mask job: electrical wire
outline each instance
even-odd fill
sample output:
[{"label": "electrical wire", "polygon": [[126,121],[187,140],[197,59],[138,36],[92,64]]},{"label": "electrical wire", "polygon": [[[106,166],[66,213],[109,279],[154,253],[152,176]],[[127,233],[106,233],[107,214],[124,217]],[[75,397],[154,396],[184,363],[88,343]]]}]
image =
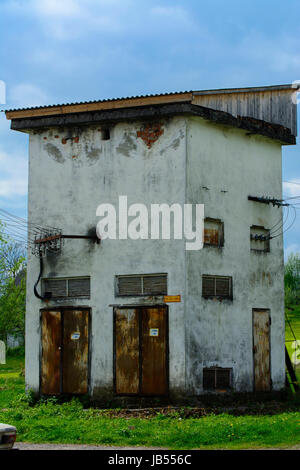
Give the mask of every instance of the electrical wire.
[{"label": "electrical wire", "polygon": [[[281,216],[277,222],[269,229],[269,233],[277,227],[277,225],[279,225],[285,223],[281,221],[283,221],[283,217]],[[289,210],[289,206],[287,206],[287,209],[284,206],[283,210],[285,210],[285,208],[287,213],[288,214],[283,216],[286,217],[286,221],[288,216]]]},{"label": "electrical wire", "polygon": [[290,207],[291,206],[288,206],[285,214],[282,218],[281,216],[281,225],[275,229],[274,227],[269,230],[269,235],[273,236],[275,234],[284,227],[284,226],[287,222],[289,217]]},{"label": "electrical wire", "polygon": [[10,239],[11,239],[27,248],[31,248],[32,252],[40,256],[42,252],[44,253],[48,250],[54,253],[58,253],[59,249],[54,242],[50,241],[45,244],[38,244],[36,240],[43,238],[49,237],[53,235],[61,234],[61,230],[59,228],[46,225],[42,225],[34,222],[29,222],[25,219],[12,214],[3,209],[0,209],[0,223],[3,227],[4,234]]},{"label": "electrical wire", "polygon": [[271,236],[272,239],[277,237],[280,236],[281,236],[293,226],[297,217],[297,214],[295,208],[292,207],[294,206],[290,206],[294,209],[294,217],[292,223],[284,230],[280,233],[274,236]]}]

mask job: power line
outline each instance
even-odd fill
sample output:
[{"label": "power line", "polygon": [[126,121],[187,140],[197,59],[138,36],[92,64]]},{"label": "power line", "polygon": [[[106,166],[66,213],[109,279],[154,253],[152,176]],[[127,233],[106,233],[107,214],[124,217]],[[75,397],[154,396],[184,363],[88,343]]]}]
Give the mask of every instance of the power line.
[{"label": "power line", "polygon": [[2,223],[4,233],[8,238],[13,240],[17,243],[22,245],[27,248],[31,248],[32,252],[35,254],[43,252],[44,254],[47,248],[48,249],[53,252],[58,252],[54,243],[49,243],[43,246],[39,245],[36,241],[42,238],[48,237],[54,234],[61,234],[61,230],[56,227],[46,225],[42,225],[35,222],[28,222],[27,220],[12,214],[3,209],[0,209],[0,223]]}]

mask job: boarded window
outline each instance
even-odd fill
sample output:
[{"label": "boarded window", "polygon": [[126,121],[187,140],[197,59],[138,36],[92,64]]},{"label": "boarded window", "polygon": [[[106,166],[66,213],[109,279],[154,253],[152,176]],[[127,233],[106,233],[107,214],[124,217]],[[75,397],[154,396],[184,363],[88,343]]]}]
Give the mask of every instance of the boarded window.
[{"label": "boarded window", "polygon": [[86,298],[90,298],[90,277],[79,277],[77,278],[48,279],[43,279],[43,293],[50,292],[52,298]]},{"label": "boarded window", "polygon": [[227,298],[232,299],[232,278],[228,276],[222,276],[202,275],[202,296],[206,298]]},{"label": "boarded window", "polygon": [[214,367],[212,368],[203,368],[203,389],[210,390],[225,390],[231,388],[232,378],[232,368],[224,368]]},{"label": "boarded window", "polygon": [[46,279],[43,281],[43,285],[44,295],[47,291],[52,293],[52,297],[67,297],[67,280],[63,279],[55,280],[57,279]]},{"label": "boarded window", "polygon": [[270,241],[269,234],[270,234],[269,230],[263,227],[254,225],[250,227],[250,247],[251,251],[260,252],[269,252],[270,250]]},{"label": "boarded window", "polygon": [[220,247],[224,246],[224,224],[222,221],[218,219],[206,218],[204,222],[204,245],[207,246],[215,246]]},{"label": "boarded window", "polygon": [[73,278],[75,279],[70,279],[67,281],[68,285],[68,297],[90,297],[90,278]]},{"label": "boarded window", "polygon": [[148,275],[124,275],[116,276],[116,291],[117,295],[122,296],[132,296],[155,295],[167,295],[167,274],[150,274]]}]

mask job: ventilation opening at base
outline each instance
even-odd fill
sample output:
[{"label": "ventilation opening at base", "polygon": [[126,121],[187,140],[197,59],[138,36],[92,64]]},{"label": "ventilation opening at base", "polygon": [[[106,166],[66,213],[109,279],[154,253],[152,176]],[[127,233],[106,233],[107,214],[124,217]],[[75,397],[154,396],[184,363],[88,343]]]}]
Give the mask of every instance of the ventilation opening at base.
[{"label": "ventilation opening at base", "polygon": [[232,368],[224,368],[215,367],[211,368],[203,368],[203,390],[226,390],[231,388],[232,384]]}]

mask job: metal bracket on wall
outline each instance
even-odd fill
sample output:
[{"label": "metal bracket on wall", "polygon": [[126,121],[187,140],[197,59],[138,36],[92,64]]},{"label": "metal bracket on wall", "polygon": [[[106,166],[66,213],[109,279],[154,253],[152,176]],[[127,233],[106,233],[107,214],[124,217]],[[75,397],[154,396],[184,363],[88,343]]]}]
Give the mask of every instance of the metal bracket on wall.
[{"label": "metal bracket on wall", "polygon": [[289,206],[289,204],[285,203],[283,203],[283,201],[279,199],[268,197],[264,197],[266,196],[260,197],[248,195],[248,200],[250,200],[261,203],[267,204],[271,204],[274,206],[279,206],[277,207],[284,206]]},{"label": "metal bracket on wall", "polygon": [[32,253],[38,257],[45,256],[47,252],[50,252],[56,254],[60,253],[62,248],[62,244],[64,239],[85,239],[94,241],[94,243],[100,244],[101,240],[96,234],[88,235],[63,235],[61,232],[57,233],[49,233],[42,237],[40,236],[35,238],[33,247],[32,248]]},{"label": "metal bracket on wall", "polygon": [[57,234],[59,235],[54,235],[39,239],[37,239],[35,240],[35,244],[41,244],[50,242],[54,240],[63,239],[87,239],[94,240],[95,243],[100,244],[101,241],[102,240],[95,235],[94,236],[84,235],[69,235]]}]

